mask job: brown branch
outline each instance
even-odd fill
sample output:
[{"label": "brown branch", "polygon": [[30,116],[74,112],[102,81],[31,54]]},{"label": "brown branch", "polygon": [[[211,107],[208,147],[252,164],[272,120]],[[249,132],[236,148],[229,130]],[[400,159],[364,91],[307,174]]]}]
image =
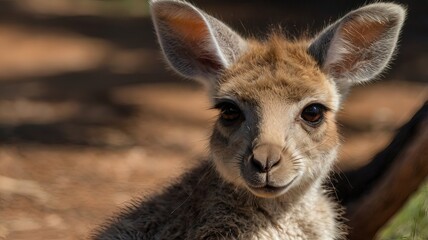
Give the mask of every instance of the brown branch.
[{"label": "brown branch", "polygon": [[420,125],[420,131],[409,146],[405,148],[385,175],[374,187],[370,194],[348,206],[348,210],[349,226],[355,230],[351,232],[350,239],[369,239],[373,238],[379,229],[401,208],[412,193],[417,190],[419,186],[425,179],[428,174],[428,118]]},{"label": "brown branch", "polygon": [[402,127],[390,145],[376,156],[372,162],[363,168],[353,171],[344,173],[345,177],[337,174],[333,177],[340,180],[336,182],[335,186],[338,193],[339,199],[347,209],[348,225],[352,228],[348,239],[372,239],[380,228],[400,209],[411,195],[428,176],[428,104],[426,103],[406,125]]}]

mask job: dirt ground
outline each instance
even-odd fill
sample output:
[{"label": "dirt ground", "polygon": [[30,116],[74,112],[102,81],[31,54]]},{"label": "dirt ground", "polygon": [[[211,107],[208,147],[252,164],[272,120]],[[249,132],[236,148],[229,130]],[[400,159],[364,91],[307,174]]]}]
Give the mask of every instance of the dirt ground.
[{"label": "dirt ground", "polygon": [[[32,27],[11,21],[0,21],[0,222],[0,239],[80,239],[88,237],[94,228],[134,198],[147,195],[166,186],[170,182],[207,155],[207,142],[216,112],[212,110],[204,89],[198,85],[185,80],[166,80],[162,78],[179,78],[164,70],[158,52],[152,49],[138,48],[129,49],[121,45],[83,34],[59,29],[55,22],[46,21],[47,26]],[[423,82],[414,82],[399,78],[385,80],[356,88],[349,96],[339,117],[343,142],[338,169],[345,170],[364,165],[377,152],[388,144],[396,129],[406,122],[428,98],[428,85]],[[149,75],[153,68],[161,68],[159,75]],[[124,79],[120,85],[114,79]],[[140,81],[136,78],[151,79],[146,81]]]}]

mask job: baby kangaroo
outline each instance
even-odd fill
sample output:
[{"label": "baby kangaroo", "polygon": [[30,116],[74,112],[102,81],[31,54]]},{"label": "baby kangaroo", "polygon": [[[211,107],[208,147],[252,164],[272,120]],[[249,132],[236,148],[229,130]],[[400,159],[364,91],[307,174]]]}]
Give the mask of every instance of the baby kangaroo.
[{"label": "baby kangaroo", "polygon": [[243,38],[223,23],[188,3],[174,0],[158,0],[150,2],[152,16],[159,42],[166,59],[172,68],[185,77],[194,79],[206,84],[210,91],[214,108],[218,109],[219,115],[212,132],[209,158],[162,192],[130,207],[99,230],[94,239],[319,239],[344,239],[344,230],[339,221],[338,207],[327,197],[322,185],[328,175],[337,156],[339,141],[335,116],[344,97],[352,85],[371,80],[385,68],[393,55],[405,16],[403,7],[390,3],[377,3],[365,6],[349,13],[325,29],[312,39],[290,40],[278,33],[272,34],[264,41]]}]

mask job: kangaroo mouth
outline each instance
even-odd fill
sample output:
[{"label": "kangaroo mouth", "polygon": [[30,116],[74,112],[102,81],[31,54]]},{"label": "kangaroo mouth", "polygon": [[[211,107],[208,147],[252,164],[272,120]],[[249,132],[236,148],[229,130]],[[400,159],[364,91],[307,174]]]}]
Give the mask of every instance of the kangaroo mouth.
[{"label": "kangaroo mouth", "polygon": [[257,196],[262,197],[269,198],[276,197],[285,193],[296,179],[297,179],[297,176],[290,181],[286,184],[282,186],[274,186],[268,183],[262,186],[252,186],[248,185],[249,190],[254,194]]}]

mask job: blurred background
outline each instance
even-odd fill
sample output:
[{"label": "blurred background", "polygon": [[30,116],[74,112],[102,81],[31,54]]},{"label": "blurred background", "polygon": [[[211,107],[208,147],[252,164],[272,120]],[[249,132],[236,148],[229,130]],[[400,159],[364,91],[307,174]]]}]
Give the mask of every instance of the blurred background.
[{"label": "blurred background", "polygon": [[[159,189],[204,158],[211,124],[216,115],[211,109],[204,89],[194,82],[182,79],[165,68],[155,38],[146,0],[0,0],[0,239],[81,239],[89,236],[91,230],[126,204],[130,199],[148,194]],[[398,1],[408,6],[409,14],[402,36],[398,54],[389,71],[378,82],[356,88],[349,97],[339,117],[344,142],[337,168],[343,171],[362,166],[388,144],[396,129],[406,122],[428,98],[428,0]],[[226,22],[243,35],[261,38],[273,27],[281,25],[289,36],[314,34],[327,24],[368,1],[323,1],[309,0],[291,1],[193,0],[196,5]],[[379,239],[428,239],[428,185],[425,184],[379,235]]]}]

